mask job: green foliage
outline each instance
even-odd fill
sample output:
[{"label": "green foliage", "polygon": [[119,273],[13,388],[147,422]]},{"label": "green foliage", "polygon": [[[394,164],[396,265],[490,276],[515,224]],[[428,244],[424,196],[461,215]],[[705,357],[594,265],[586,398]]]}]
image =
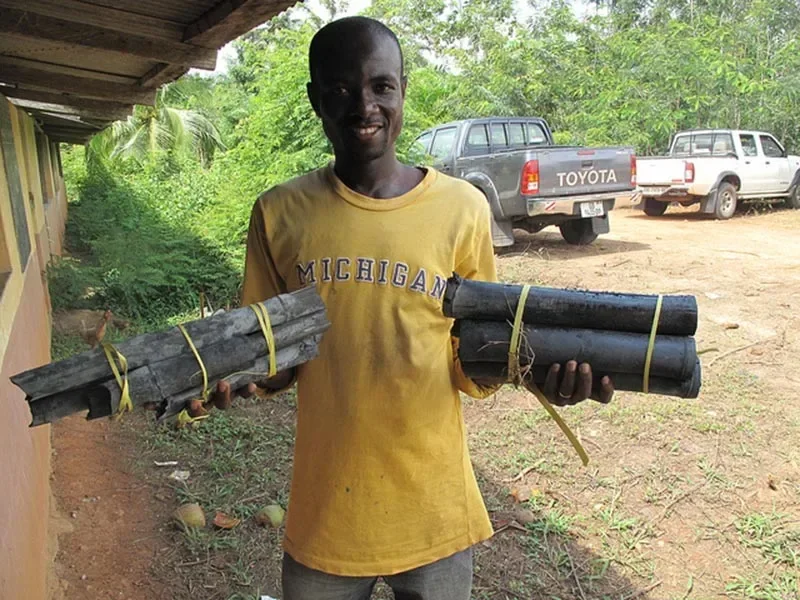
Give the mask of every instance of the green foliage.
[{"label": "green foliage", "polygon": [[[509,0],[375,0],[366,12],[394,28],[403,44],[408,82],[403,132],[397,146],[401,159],[413,163],[425,162],[411,143],[422,130],[451,120],[486,115],[536,115],[548,119],[558,144],[633,145],[639,154],[663,153],[676,130],[697,127],[734,127],[766,129],[776,134],[790,149],[800,149],[800,6],[791,0],[621,0],[592,2],[580,19],[573,3],[560,0],[536,2],[528,20],[518,14],[520,5]],[[155,107],[137,107],[133,116],[92,140],[87,167],[81,151],[65,155],[65,172],[74,201],[67,232],[70,249],[81,262],[60,261],[50,271],[56,306],[101,307],[105,304],[152,320],[192,308],[201,288],[218,304],[235,300],[250,211],[260,192],[331,161],[332,151],[306,97],[308,43],[318,27],[345,12],[346,2],[325,0],[318,15],[308,6],[300,5],[236,41],[237,58],[226,75],[214,78],[187,77],[162,89]]]},{"label": "green foliage", "polygon": [[158,320],[197,306],[197,296],[202,289],[217,306],[236,297],[240,268],[226,258],[224,252],[195,232],[191,226],[192,220],[211,196],[209,189],[191,180],[203,169],[196,164],[173,164],[164,160],[145,163],[144,168],[126,172],[122,169],[112,175],[101,163],[90,162],[85,170],[80,167],[79,151],[65,154],[64,166],[72,197],[67,226],[68,245],[83,261],[79,269],[73,261],[58,262],[51,272],[51,285],[55,287],[58,307],[107,307],[126,316],[150,320]]}]

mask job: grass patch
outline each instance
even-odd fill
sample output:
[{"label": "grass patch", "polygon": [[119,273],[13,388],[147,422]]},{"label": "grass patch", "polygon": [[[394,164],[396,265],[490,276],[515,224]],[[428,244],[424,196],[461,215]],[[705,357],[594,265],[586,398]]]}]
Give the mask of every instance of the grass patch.
[{"label": "grass patch", "polygon": [[735,523],[739,536],[740,542],[745,546],[759,549],[764,557],[774,563],[800,568],[800,529],[793,529],[789,527],[786,515],[774,513],[752,513],[740,519]]}]

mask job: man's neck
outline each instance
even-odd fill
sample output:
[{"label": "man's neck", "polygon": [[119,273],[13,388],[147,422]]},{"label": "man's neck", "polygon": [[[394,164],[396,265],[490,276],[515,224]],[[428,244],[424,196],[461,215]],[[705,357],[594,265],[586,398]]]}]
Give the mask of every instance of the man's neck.
[{"label": "man's neck", "polygon": [[336,159],[334,169],[337,177],[349,188],[362,195],[376,199],[388,199],[400,196],[408,192],[421,182],[424,174],[419,170],[403,164],[397,159],[395,153],[390,154],[379,159],[365,163],[350,163],[345,160]]}]

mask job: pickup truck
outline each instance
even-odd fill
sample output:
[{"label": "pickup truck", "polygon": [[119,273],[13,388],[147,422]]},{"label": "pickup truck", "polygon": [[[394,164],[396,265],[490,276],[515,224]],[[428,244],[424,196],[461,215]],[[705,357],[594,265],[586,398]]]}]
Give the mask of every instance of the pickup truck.
[{"label": "pickup truck", "polygon": [[723,129],[681,131],[674,136],[668,156],[639,158],[637,162],[638,194],[642,197],[638,205],[648,216],[661,216],[671,202],[677,202],[684,206],[700,203],[700,212],[711,214],[718,219],[731,218],[743,201],[760,200],[781,200],[793,208],[800,208],[800,156],[790,156],[774,136],[767,132]]},{"label": "pickup truck", "polygon": [[632,195],[636,185],[636,159],[632,147],[589,148],[554,145],[550,128],[545,120],[537,117],[491,117],[465,120],[444,124],[428,130],[416,138],[417,149],[432,157],[433,166],[442,172],[469,181],[485,195],[493,212],[492,235],[495,247],[509,246],[514,243],[513,228],[521,228],[533,234],[550,225],[558,225],[564,239],[570,244],[583,245],[592,243],[600,234],[609,232],[609,213],[614,207],[617,196]]}]

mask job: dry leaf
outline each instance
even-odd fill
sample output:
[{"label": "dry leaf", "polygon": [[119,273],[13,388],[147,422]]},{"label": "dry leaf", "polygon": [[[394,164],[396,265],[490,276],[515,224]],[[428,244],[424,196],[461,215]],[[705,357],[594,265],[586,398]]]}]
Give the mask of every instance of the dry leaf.
[{"label": "dry leaf", "polygon": [[772,475],[768,475],[767,484],[770,489],[774,491],[777,491],[777,485]]},{"label": "dry leaf", "polygon": [[737,323],[731,322],[725,322],[727,323],[723,323],[723,328],[727,330],[737,329],[741,326]]},{"label": "dry leaf", "polygon": [[230,516],[222,512],[217,511],[213,521],[213,524],[217,527],[223,529],[232,529],[239,525],[241,521],[240,519]]}]

